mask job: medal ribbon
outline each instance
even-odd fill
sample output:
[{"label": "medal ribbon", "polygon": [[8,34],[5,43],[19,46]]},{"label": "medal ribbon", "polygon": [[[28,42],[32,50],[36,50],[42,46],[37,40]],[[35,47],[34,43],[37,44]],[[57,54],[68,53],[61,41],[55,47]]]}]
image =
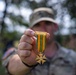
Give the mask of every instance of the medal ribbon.
[{"label": "medal ribbon", "polygon": [[45,50],[46,38],[46,32],[44,32],[36,31],[37,43],[36,42],[37,46],[38,52],[42,52],[41,53]]}]

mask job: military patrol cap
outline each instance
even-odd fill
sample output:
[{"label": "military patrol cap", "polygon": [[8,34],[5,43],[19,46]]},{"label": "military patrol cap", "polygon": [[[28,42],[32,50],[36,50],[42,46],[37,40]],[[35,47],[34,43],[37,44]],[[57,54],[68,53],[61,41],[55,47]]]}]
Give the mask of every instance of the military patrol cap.
[{"label": "military patrol cap", "polygon": [[30,16],[30,27],[32,27],[36,24],[41,21],[49,21],[54,23],[57,24],[54,19],[54,11],[50,8],[44,7],[39,8],[35,9],[31,15]]}]

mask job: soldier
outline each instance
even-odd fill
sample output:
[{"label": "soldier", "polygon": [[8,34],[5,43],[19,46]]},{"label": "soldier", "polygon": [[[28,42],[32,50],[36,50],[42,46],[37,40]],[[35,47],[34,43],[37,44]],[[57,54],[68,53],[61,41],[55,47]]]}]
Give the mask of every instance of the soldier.
[{"label": "soldier", "polygon": [[[8,56],[3,62],[3,63],[7,61],[7,64],[5,65],[7,70],[9,74],[10,75],[75,75],[76,73],[76,54],[73,50],[69,50],[63,47],[57,42],[56,43],[54,36],[55,38],[55,34],[54,34],[58,29],[58,24],[55,22],[54,17],[54,11],[50,8],[43,7],[35,9],[31,15],[30,16],[30,25],[29,23],[30,28],[26,30],[22,36],[21,37],[20,41],[18,45],[18,50],[15,50],[15,54],[14,52],[13,54]],[[46,39],[46,47],[43,53],[45,55],[46,59],[46,60],[43,64],[39,64],[36,59],[37,57],[38,52],[36,48],[36,44],[37,38],[35,36],[35,32],[38,31],[46,32],[49,33],[45,35],[47,36]],[[42,60],[42,59],[43,58],[39,59]]]}]

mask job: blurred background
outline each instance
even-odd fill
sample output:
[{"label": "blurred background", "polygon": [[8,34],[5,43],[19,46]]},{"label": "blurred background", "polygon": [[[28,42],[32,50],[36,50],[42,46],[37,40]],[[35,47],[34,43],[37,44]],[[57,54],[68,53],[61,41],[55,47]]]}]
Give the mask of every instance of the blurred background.
[{"label": "blurred background", "polygon": [[17,47],[18,41],[20,38],[20,37],[23,33],[28,27],[29,21],[29,15],[31,14],[32,10],[38,7],[49,7],[54,9],[55,10],[56,18],[55,16],[56,21],[59,25],[59,29],[57,33],[56,34],[56,39],[60,44],[61,42],[61,45],[67,48],[72,48],[70,49],[76,50],[76,9],[75,11],[76,7],[76,0],[0,0],[0,73],[1,75],[5,75],[4,68],[3,69],[2,64],[1,62],[3,53],[7,50],[8,47],[15,46]]}]

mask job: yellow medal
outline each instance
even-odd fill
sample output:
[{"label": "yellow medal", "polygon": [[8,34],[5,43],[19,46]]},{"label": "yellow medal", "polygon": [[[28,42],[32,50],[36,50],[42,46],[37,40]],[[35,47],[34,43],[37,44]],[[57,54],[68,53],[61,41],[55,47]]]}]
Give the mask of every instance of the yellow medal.
[{"label": "yellow medal", "polygon": [[39,54],[37,55],[36,60],[39,64],[44,64],[42,63],[46,62],[46,57],[43,53],[45,49],[46,41],[46,32],[44,32],[36,31],[37,43],[36,43]]}]

